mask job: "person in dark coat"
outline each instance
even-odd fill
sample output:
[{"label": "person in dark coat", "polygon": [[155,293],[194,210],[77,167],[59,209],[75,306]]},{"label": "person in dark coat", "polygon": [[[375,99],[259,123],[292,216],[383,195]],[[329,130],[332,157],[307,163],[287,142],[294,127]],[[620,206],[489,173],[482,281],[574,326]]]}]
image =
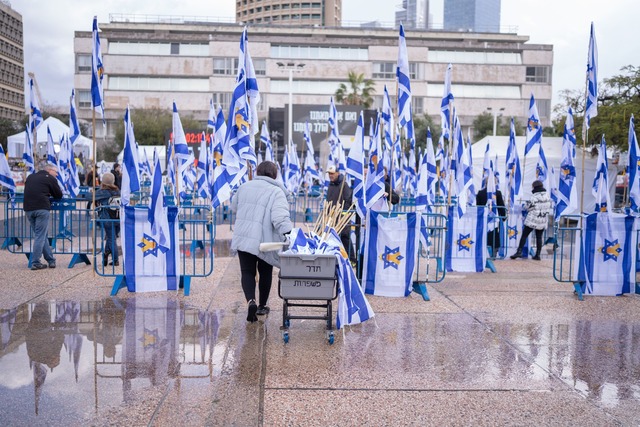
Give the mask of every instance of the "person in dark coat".
[{"label": "person in dark coat", "polygon": [[[335,166],[330,166],[327,170],[330,181],[327,190],[326,201],[335,204],[339,204],[343,210],[351,209],[353,193],[349,185],[346,181],[345,177],[336,170]],[[351,260],[355,261],[355,251],[352,249],[350,241],[350,227],[346,226],[340,233],[341,241]]]},{"label": "person in dark coat", "polygon": [[115,163],[113,168],[110,172],[114,175],[115,181],[115,186],[119,189],[121,189],[122,177],[121,169],[121,165],[117,163]]},{"label": "person in dark coat", "polygon": [[108,265],[108,258],[111,253],[112,259],[112,265],[119,266],[119,261],[118,256],[119,254],[116,242],[116,237],[120,231],[120,225],[119,221],[115,221],[116,217],[111,216],[110,211],[107,207],[111,198],[120,196],[120,190],[114,185],[115,177],[110,173],[104,173],[101,185],[95,194],[95,199],[99,217],[102,221],[105,242],[103,250],[103,266]]},{"label": "person in dark coat", "polygon": [[[491,256],[495,258],[501,245],[501,237],[500,230],[502,225],[502,221],[506,216],[507,213],[502,194],[499,190],[496,190],[495,197],[495,201],[497,209],[497,213],[500,218],[500,223],[496,224],[495,228],[487,232],[487,245],[491,250]],[[488,201],[487,198],[487,188],[485,187],[478,192],[476,196],[476,206],[486,206]]]},{"label": "person in dark coat", "polygon": [[[31,270],[37,270],[56,267],[56,262],[47,237],[48,233],[51,205],[50,198],[58,200],[62,198],[63,194],[56,177],[58,172],[57,167],[48,163],[44,168],[37,172],[28,176],[24,188],[24,198],[23,209],[30,224],[34,236],[31,251]],[[41,263],[40,257],[43,255],[48,264]]]},{"label": "person in dark coat", "polygon": [[387,170],[385,166],[384,170],[385,178],[385,196],[388,200],[390,198],[392,204],[395,205],[399,203],[400,199],[399,195],[394,191],[392,190],[391,185],[390,178]]}]

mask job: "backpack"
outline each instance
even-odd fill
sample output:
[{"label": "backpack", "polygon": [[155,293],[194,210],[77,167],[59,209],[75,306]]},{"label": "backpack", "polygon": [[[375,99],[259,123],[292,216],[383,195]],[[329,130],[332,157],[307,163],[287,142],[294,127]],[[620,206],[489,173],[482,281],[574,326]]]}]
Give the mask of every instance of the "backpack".
[{"label": "backpack", "polygon": [[108,202],[105,207],[106,210],[109,215],[109,218],[114,219],[119,219],[120,217],[120,212],[121,200],[120,196],[111,196],[108,201]]}]

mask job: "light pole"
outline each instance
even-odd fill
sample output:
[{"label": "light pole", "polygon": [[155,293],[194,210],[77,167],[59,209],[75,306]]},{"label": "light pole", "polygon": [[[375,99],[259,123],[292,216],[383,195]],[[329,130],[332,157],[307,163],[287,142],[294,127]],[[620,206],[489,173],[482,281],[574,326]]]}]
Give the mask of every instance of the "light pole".
[{"label": "light pole", "polygon": [[493,115],[493,136],[496,136],[497,128],[497,119],[498,115],[502,116],[502,112],[506,109],[502,107],[498,110],[493,110],[492,107],[487,107],[487,111],[491,112]]},{"label": "light pole", "polygon": [[293,124],[292,110],[293,98],[293,72],[301,72],[306,65],[303,63],[288,62],[286,63],[278,62],[277,65],[279,69],[288,70],[289,74],[288,112],[288,137],[290,141],[292,140]]}]

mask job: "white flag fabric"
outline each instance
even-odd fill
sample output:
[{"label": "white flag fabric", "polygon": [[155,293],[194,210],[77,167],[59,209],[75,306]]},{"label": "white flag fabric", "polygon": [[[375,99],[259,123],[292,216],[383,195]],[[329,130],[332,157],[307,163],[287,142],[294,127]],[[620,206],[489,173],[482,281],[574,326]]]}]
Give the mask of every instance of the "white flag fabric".
[{"label": "white flag fabric", "polygon": [[367,294],[391,297],[406,297],[411,293],[413,275],[416,263],[420,222],[415,212],[390,217],[382,213],[371,211],[368,216],[365,239],[365,251],[363,273],[363,283]]},{"label": "white flag fabric", "polygon": [[137,208],[130,206],[121,207],[122,247],[124,263],[124,271],[127,287],[130,292],[141,292],[171,290],[177,290],[180,278],[180,263],[178,239],[178,208],[174,206],[168,206],[169,240],[168,247],[164,247],[152,237],[151,224],[148,219],[148,207]]},{"label": "white flag fabric", "polygon": [[469,206],[463,216],[459,217],[456,209],[452,206],[449,210],[448,224],[452,225],[447,231],[447,240],[446,267],[447,271],[468,272],[483,272],[485,267],[487,254],[486,247],[487,233],[485,227],[488,209],[483,206]]},{"label": "white flag fabric", "polygon": [[[520,204],[516,206],[511,206],[509,210],[506,226],[507,230],[506,236],[506,243],[507,247],[505,256],[510,256],[516,253],[524,227],[524,220],[522,207]],[[529,249],[528,238],[522,252],[522,258],[528,258]]]},{"label": "white flag fabric", "polygon": [[638,222],[636,217],[606,212],[589,214],[584,222],[582,233],[584,246],[582,251],[577,251],[576,257],[580,257],[578,265],[582,267],[578,269],[578,280],[585,283],[584,294],[594,295],[613,296],[634,292]]}]

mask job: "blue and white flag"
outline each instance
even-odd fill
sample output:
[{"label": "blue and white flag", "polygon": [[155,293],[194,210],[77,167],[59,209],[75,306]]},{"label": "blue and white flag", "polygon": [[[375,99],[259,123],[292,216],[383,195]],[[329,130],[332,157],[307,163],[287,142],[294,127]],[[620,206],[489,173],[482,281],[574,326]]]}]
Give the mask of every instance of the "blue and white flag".
[{"label": "blue and white flag", "polygon": [[28,175],[29,173],[35,173],[35,164],[33,156],[33,144],[32,146],[33,136],[30,124],[27,124],[26,127],[24,148],[22,158]]},{"label": "blue and white flag", "polygon": [[447,234],[446,267],[447,271],[470,272],[480,272],[484,271],[487,253],[486,249],[487,243],[487,232],[485,228],[488,210],[485,206],[469,206],[464,214],[461,218],[454,206],[449,207],[448,223],[450,226],[447,230]]},{"label": "blue and white flag", "polygon": [[146,150],[143,150],[143,157],[140,161],[139,168],[140,172],[145,174],[149,177],[151,177],[152,173],[152,171],[150,163],[148,159],[147,152]]},{"label": "blue and white flag", "polygon": [[609,212],[611,207],[608,180],[608,162],[606,154],[606,142],[603,133],[600,145],[596,167],[596,171],[592,187],[592,193],[596,200],[595,209],[596,212]]},{"label": "blue and white flag", "polygon": [[274,160],[273,146],[271,141],[268,127],[266,121],[263,121],[262,126],[260,139],[265,148],[265,153],[264,160],[273,162]]},{"label": "blue and white flag", "polygon": [[629,195],[630,209],[636,212],[639,210],[640,204],[640,149],[635,132],[634,117],[632,113],[629,124],[628,140],[629,146],[628,152],[629,154],[628,165],[629,173],[628,181]]},{"label": "blue and white flag", "polygon": [[190,166],[194,163],[195,157],[190,151],[186,140],[186,136],[182,125],[176,103],[173,103],[172,123],[173,141],[174,149],[173,153],[177,161],[178,173],[178,177],[181,177]]},{"label": "blue and white flag", "polygon": [[359,117],[354,140],[347,159],[346,166],[346,174],[353,178],[353,200],[356,206],[356,209],[361,218],[364,218],[366,214],[366,205],[364,187],[364,136],[363,113],[361,112]]},{"label": "blue and white flag", "polygon": [[131,194],[141,189],[138,167],[138,155],[135,142],[135,138],[133,132],[133,125],[131,119],[129,106],[127,106],[124,117],[124,131],[123,164],[122,172],[121,195],[121,205],[129,205]]},{"label": "blue and white flag", "polygon": [[398,121],[399,128],[405,128],[411,120],[411,107],[412,99],[410,81],[409,61],[408,58],[406,43],[404,28],[402,24],[400,24],[399,33],[399,38],[398,59],[396,73],[398,84],[398,107],[397,111]]},{"label": "blue and white flag", "polygon": [[307,189],[310,189],[313,184],[314,179],[320,180],[320,175],[316,167],[315,158],[315,152],[313,147],[313,143],[311,137],[311,132],[309,126],[309,122],[307,121],[304,128],[303,134],[303,138],[305,142],[306,151],[304,163],[304,179],[307,184]]},{"label": "blue and white flag", "polygon": [[33,79],[29,79],[30,97],[30,121],[33,132],[43,121],[43,117],[42,113],[40,109],[39,103],[34,90],[34,83]]},{"label": "blue and white flag", "polygon": [[542,136],[542,125],[541,125],[537,108],[533,94],[531,94],[529,109],[529,116],[527,124],[526,133],[526,142],[524,154],[525,157],[536,144],[539,145],[541,144]]},{"label": "blue and white flag", "polygon": [[210,99],[210,106],[207,123],[207,129],[212,129],[214,132],[216,128],[216,113],[214,104],[213,99]]},{"label": "blue and white flag", "polygon": [[382,117],[382,122],[384,130],[384,143],[385,151],[391,150],[393,143],[393,138],[392,136],[395,124],[394,123],[394,117],[390,99],[386,84],[384,86],[383,100],[381,113]]},{"label": "blue and white flag", "polygon": [[366,228],[363,275],[363,283],[367,294],[392,297],[405,297],[411,294],[413,276],[416,265],[420,222],[417,214],[413,212],[390,217],[384,214],[370,211]]},{"label": "blue and white flag", "polygon": [[516,144],[515,133],[515,127],[513,118],[512,117],[510,127],[509,144],[507,149],[506,160],[506,171],[505,178],[507,182],[508,189],[507,194],[507,206],[514,206],[516,198],[519,195],[522,183],[522,173]]},{"label": "blue and white flag", "polygon": [[576,153],[576,140],[572,110],[569,107],[564,127],[564,132],[562,146],[562,155],[560,163],[560,168],[556,206],[555,213],[555,219],[558,220],[562,214],[569,214],[573,212],[577,209],[577,191],[575,183],[576,177],[575,159]]},{"label": "blue and white flag", "polygon": [[587,67],[587,93],[586,100],[585,117],[583,123],[583,140],[586,140],[586,133],[590,126],[591,119],[597,116],[598,84],[597,78],[598,76],[597,70],[598,66],[598,54],[593,21],[591,25]]},{"label": "blue and white flag", "polygon": [[588,215],[584,222],[582,234],[583,238],[583,251],[576,251],[581,260],[576,264],[584,268],[578,268],[578,275],[577,280],[584,283],[584,293],[590,295],[614,296],[634,292],[637,250],[638,218],[633,216],[629,216],[607,212],[599,212]]},{"label": "blue and white flag", "polygon": [[436,200],[437,169],[433,145],[430,129],[428,127],[427,132],[427,140],[426,149],[421,163],[418,181],[417,195],[415,202],[417,211],[431,210],[431,206],[435,204]]},{"label": "blue and white flag", "polygon": [[549,177],[549,172],[547,160],[541,143],[539,146],[539,157],[538,162],[536,166],[536,179],[544,183],[543,184],[544,188],[550,188]]},{"label": "blue and white flag", "polygon": [[96,111],[100,113],[103,119],[103,123],[106,127],[106,122],[104,116],[103,80],[104,74],[104,68],[102,60],[102,56],[99,35],[98,31],[97,16],[94,16],[92,28],[92,65],[91,88],[91,92],[92,106]]},{"label": "blue and white flag", "polygon": [[[384,180],[385,180],[383,164],[381,156],[382,152],[381,148],[380,131],[379,133],[381,116],[382,115],[378,114],[377,121],[371,140],[371,146],[369,152],[368,172],[365,179],[365,197],[366,201],[365,205],[367,209],[384,210],[388,210],[388,206],[384,201],[385,185]],[[382,204],[386,205],[383,208]]]},{"label": "blue and white flag", "polygon": [[213,158],[214,168],[220,166],[222,162],[224,149],[223,148],[225,140],[226,130],[226,124],[222,108],[223,107],[219,106],[217,115],[216,120],[215,131],[213,137],[214,141],[213,142]]},{"label": "blue and white flag", "polygon": [[444,88],[444,92],[443,97],[441,103],[441,123],[442,137],[448,140],[450,139],[451,125],[451,104],[454,100],[451,88],[451,83],[452,65],[453,64],[449,63],[445,72]]},{"label": "blue and white flag", "polygon": [[139,208],[131,206],[123,206],[121,211],[122,237],[122,247],[124,263],[124,273],[127,287],[130,292],[145,292],[150,291],[177,290],[180,279],[180,259],[178,233],[178,208],[174,206],[168,207],[168,237],[164,253],[159,241],[153,238],[152,225],[149,221],[149,208],[145,207]]},{"label": "blue and white flag", "polygon": [[16,187],[15,182],[4,151],[1,144],[0,146],[0,186],[5,187],[8,191],[12,198],[15,193]]},{"label": "blue and white flag", "polygon": [[58,167],[58,173],[56,177],[58,184],[64,195],[69,195],[70,193],[68,184],[70,180],[70,173],[71,175],[70,164],[75,162],[69,156],[68,148],[70,145],[68,138],[64,134],[60,142],[60,149],[55,163],[52,164]]},{"label": "blue and white flag", "polygon": [[[53,137],[51,133],[50,127],[47,124],[47,156],[46,160],[48,164],[52,165],[57,166],[57,157],[55,151]],[[61,150],[61,145],[60,148]]]},{"label": "blue and white flag", "polygon": [[198,197],[206,199],[210,199],[209,177],[208,175],[210,159],[208,155],[208,150],[206,142],[206,136],[203,131],[201,142],[197,167],[197,176],[196,180],[197,184]]},{"label": "blue and white flag", "polygon": [[162,172],[160,165],[159,156],[154,156],[154,168],[151,182],[152,182],[150,193],[150,200],[148,208],[148,220],[151,225],[150,232],[150,236],[153,241],[157,242],[158,250],[164,253],[168,252],[171,248],[170,229],[168,219],[168,212],[164,192]]},{"label": "blue and white flag", "polygon": [[[521,205],[511,205],[509,209],[506,225],[506,252],[505,256],[510,256],[516,253],[524,227],[524,219],[523,210]],[[522,252],[523,258],[528,258],[529,246],[528,242],[531,236],[525,241],[525,245]]]},{"label": "blue and white flag", "polygon": [[[257,78],[248,45],[248,34],[246,26],[243,31],[244,43],[244,50],[241,42],[241,50],[240,55],[244,53],[243,63],[246,71],[246,86],[247,100],[249,107],[248,111],[249,113],[249,120],[252,137],[259,132],[259,121],[257,111],[257,107],[261,100],[261,97],[258,86]],[[247,158],[243,157],[246,160],[252,160]]]},{"label": "blue and white flag", "polygon": [[482,184],[481,185],[482,189],[486,188],[487,186],[487,181],[490,175],[491,166],[490,153],[490,141],[487,141],[487,144],[485,150],[483,162]]},{"label": "blue and white flag", "polygon": [[75,91],[76,90],[72,89],[70,100],[69,132],[69,138],[72,144],[73,145],[77,139],[81,134],[80,128],[78,120],[77,115],[75,104]]}]

